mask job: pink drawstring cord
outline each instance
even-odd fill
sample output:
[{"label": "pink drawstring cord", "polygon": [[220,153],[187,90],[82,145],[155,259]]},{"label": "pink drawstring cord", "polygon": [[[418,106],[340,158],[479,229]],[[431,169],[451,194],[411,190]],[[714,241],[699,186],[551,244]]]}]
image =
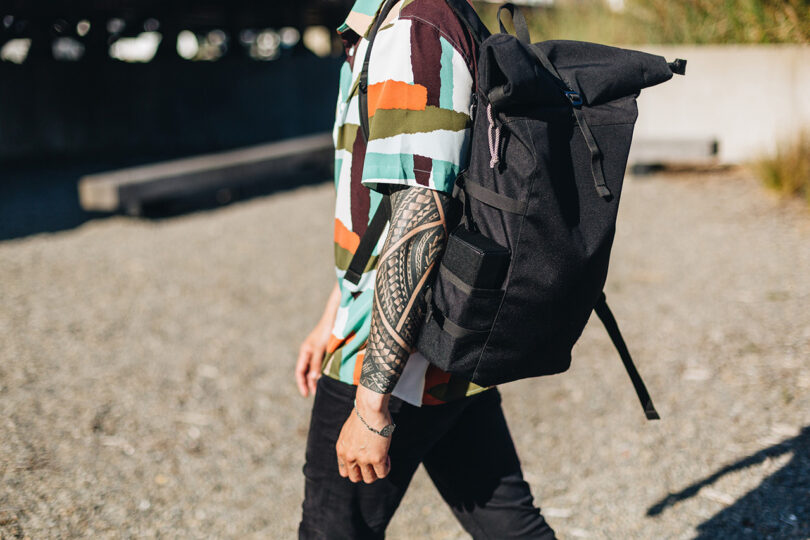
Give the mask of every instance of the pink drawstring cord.
[{"label": "pink drawstring cord", "polygon": [[[488,134],[488,140],[491,157],[490,164],[490,168],[495,168],[495,165],[499,163],[500,128],[495,123],[492,114],[492,108],[491,104],[487,104],[487,116],[489,121]],[[493,135],[493,130],[494,132],[494,138]]]}]

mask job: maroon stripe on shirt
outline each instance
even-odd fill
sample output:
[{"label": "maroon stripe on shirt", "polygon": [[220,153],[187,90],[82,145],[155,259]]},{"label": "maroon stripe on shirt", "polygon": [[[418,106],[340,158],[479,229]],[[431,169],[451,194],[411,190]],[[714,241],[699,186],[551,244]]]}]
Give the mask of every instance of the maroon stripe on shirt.
[{"label": "maroon stripe on shirt", "polygon": [[456,50],[464,57],[467,62],[468,67],[472,70],[475,51],[475,47],[467,29],[455,14],[447,3],[443,1],[427,0],[414,0],[403,8],[399,14],[400,19],[411,19],[414,25],[434,26],[440,34],[453,45]]},{"label": "maroon stripe on shirt", "polygon": [[370,199],[369,189],[362,185],[362,176],[366,150],[366,143],[359,129],[352,148],[352,158],[350,177],[350,210],[352,222],[352,231],[362,237],[365,233],[367,229],[369,221]]},{"label": "maroon stripe on shirt", "polygon": [[440,77],[441,63],[441,46],[438,32],[434,27],[424,24],[411,24],[411,61],[415,84],[424,86],[427,90],[427,106],[433,106],[438,107],[440,103],[440,97],[441,81]]},{"label": "maroon stripe on shirt", "polygon": [[426,157],[415,154],[413,156],[415,180],[418,184],[429,187],[430,183],[429,184],[432,168],[432,158]]}]

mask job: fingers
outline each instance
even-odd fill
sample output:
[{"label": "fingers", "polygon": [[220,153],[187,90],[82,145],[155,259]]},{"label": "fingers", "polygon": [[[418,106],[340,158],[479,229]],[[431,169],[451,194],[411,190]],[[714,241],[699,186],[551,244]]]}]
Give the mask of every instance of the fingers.
[{"label": "fingers", "polygon": [[355,464],[355,465],[349,467],[349,478],[353,483],[357,483],[363,480],[362,475],[360,471],[360,467]]},{"label": "fingers", "polygon": [[299,393],[306,398],[308,394],[307,373],[309,368],[311,355],[312,355],[311,349],[307,344],[303,344],[299,350],[299,354],[295,369],[295,378]]},{"label": "fingers", "polygon": [[375,479],[380,478],[385,478],[390,471],[390,456],[387,456],[383,462],[372,464],[372,470],[375,476]]},{"label": "fingers", "polygon": [[363,482],[370,484],[377,480],[378,478],[375,472],[375,468],[370,465],[364,465],[359,467]]},{"label": "fingers", "polygon": [[315,394],[317,386],[317,382],[321,374],[321,369],[325,352],[325,348],[321,347],[315,347],[306,342],[299,348],[299,354],[295,369],[295,378],[299,393],[306,398],[310,393]]},{"label": "fingers", "polygon": [[390,470],[390,458],[386,459],[383,463],[372,464],[355,461],[345,461],[339,457],[338,462],[338,467],[340,476],[346,478],[355,483],[362,481],[367,484],[370,484],[377,480],[386,477]]},{"label": "fingers", "polygon": [[316,370],[311,366],[308,374],[307,375],[307,384],[310,392],[314,395],[317,389],[317,383],[321,375],[321,371],[319,366]]},{"label": "fingers", "polygon": [[349,478],[353,482],[359,482],[362,478],[362,474],[356,461],[352,460],[350,461],[342,457],[338,457],[338,466],[340,477]]},{"label": "fingers", "polygon": [[360,467],[355,463],[349,463],[351,464],[346,464],[344,468],[347,473],[341,476],[348,477],[351,482],[357,483],[363,480],[362,474],[360,471]]},{"label": "fingers", "polygon": [[361,423],[354,414],[351,414],[344,424],[335,446],[338,469],[340,476],[356,483],[361,481],[370,484],[388,475],[391,467],[388,453],[391,440],[371,433]]},{"label": "fingers", "polygon": [[317,348],[310,357],[309,366],[309,370],[307,374],[307,382],[310,392],[314,395],[317,388],[317,382],[321,376],[323,360],[325,352],[326,352],[324,348]]}]

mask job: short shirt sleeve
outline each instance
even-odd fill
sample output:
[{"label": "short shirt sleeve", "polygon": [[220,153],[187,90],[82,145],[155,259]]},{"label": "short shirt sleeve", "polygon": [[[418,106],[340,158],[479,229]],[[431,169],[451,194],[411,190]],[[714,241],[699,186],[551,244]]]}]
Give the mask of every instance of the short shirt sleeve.
[{"label": "short shirt sleeve", "polygon": [[373,44],[368,83],[369,138],[364,159],[362,183],[370,188],[379,191],[383,185],[422,186],[451,194],[456,177],[468,160],[470,130],[470,108],[472,96],[472,78],[468,63],[458,50],[435,26],[418,19],[398,19],[388,28],[381,29]]}]

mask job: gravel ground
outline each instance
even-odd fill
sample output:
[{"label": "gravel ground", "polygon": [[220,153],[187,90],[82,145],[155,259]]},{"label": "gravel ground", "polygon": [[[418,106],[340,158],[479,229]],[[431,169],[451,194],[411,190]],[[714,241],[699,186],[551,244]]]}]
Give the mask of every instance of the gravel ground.
[{"label": "gravel ground", "polygon": [[[162,221],[113,218],[91,221],[73,230],[1,242],[0,251],[0,538],[294,538],[303,490],[301,470],[310,402],[297,396],[291,376],[297,345],[319,314],[331,284],[331,186],[307,188]],[[597,320],[591,322],[575,352],[574,366],[567,374],[503,386],[504,404],[525,471],[544,513],[561,538],[649,539],[656,538],[810,538],[810,211],[776,200],[742,172],[630,178],[625,192],[607,294],[663,419],[647,424],[619,360]],[[389,528],[390,538],[466,538],[421,470]]]}]

